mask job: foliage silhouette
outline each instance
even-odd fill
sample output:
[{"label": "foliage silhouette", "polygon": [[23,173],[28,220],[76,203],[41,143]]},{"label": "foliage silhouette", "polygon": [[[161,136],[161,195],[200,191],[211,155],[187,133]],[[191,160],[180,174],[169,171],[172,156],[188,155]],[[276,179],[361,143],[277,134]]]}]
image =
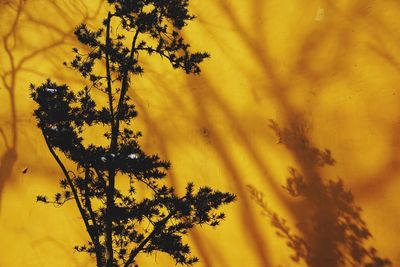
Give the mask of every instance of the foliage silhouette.
[{"label": "foliage silhouette", "polygon": [[373,247],[367,247],[366,242],[372,236],[361,216],[361,208],[355,204],[352,193],[345,189],[342,179],[324,181],[317,171],[318,167],[335,164],[330,151],[326,150],[322,151],[312,145],[308,139],[304,125],[294,125],[290,128],[281,129],[276,122],[272,121],[271,127],[279,138],[279,143],[283,144],[290,150],[302,151],[301,165],[305,168],[301,172],[294,168],[289,168],[290,175],[287,179],[284,188],[291,197],[304,199],[310,206],[312,210],[304,210],[304,216],[310,219],[298,224],[299,229],[303,235],[294,234],[283,218],[269,208],[264,198],[263,193],[250,184],[248,188],[251,196],[261,209],[263,214],[269,218],[271,224],[277,231],[277,235],[287,240],[288,247],[292,249],[294,253],[290,258],[295,262],[304,261],[309,267],[320,266],[350,266],[377,267],[392,266],[390,260],[377,256],[377,250]]},{"label": "foliage silhouette", "polygon": [[[85,53],[74,47],[75,58],[64,65],[76,70],[91,84],[76,92],[64,84],[57,84],[49,79],[39,86],[31,85],[31,96],[38,106],[34,113],[48,148],[65,176],[59,183],[63,191],[55,195],[53,200],[41,195],[37,197],[37,201],[61,205],[69,201],[75,201],[90,238],[89,242],[85,245],[75,247],[76,251],[87,252],[96,256],[97,266],[137,266],[136,257],[139,253],[150,253],[160,251],[168,254],[179,264],[190,265],[199,260],[192,256],[189,247],[182,239],[193,226],[207,224],[216,227],[224,217],[224,213],[217,211],[220,206],[234,201],[235,195],[216,191],[208,187],[201,187],[196,191],[193,184],[189,183],[184,196],[178,197],[174,192],[174,188],[166,186],[163,181],[170,166],[169,162],[161,160],[157,155],[146,155],[137,142],[142,133],[133,131],[130,126],[137,114],[135,107],[127,93],[131,85],[133,76],[143,74],[144,70],[139,60],[140,54],[158,55],[169,62],[173,68],[182,69],[188,74],[200,74],[199,64],[210,55],[203,52],[190,53],[190,47],[181,36],[180,31],[194,16],[188,12],[188,0],[160,1],[118,1],[108,0],[111,7],[100,29],[92,30],[85,24],[78,25],[74,33],[81,44],[88,46],[91,52]],[[97,144],[87,144],[87,129],[104,129],[103,140],[96,139]],[[60,152],[77,167],[75,172],[68,170],[64,159],[56,152]],[[94,90],[107,99],[105,106],[97,99]],[[148,189],[138,193],[138,184],[143,184]],[[113,25],[118,25],[117,30],[112,30]]]}]

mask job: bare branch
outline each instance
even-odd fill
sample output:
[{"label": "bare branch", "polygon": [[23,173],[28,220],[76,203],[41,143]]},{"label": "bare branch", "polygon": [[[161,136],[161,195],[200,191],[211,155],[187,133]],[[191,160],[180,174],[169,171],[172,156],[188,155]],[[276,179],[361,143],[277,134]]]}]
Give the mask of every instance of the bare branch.
[{"label": "bare branch", "polygon": [[143,250],[144,246],[157,234],[161,231],[168,221],[173,215],[172,211],[169,215],[160,221],[156,223],[156,225],[153,229],[153,230],[137,247],[131,251],[131,252],[128,259],[125,264],[124,267],[129,267],[133,262],[138,253]]},{"label": "bare branch", "polygon": [[54,159],[55,159],[62,171],[66,179],[74,197],[75,201],[80,213],[86,227],[86,229],[90,236],[92,240],[93,243],[95,239],[92,229],[92,226],[89,224],[86,212],[83,207],[80,201],[78,193],[75,187],[67,169],[58,156],[51,145],[46,135],[42,128],[42,133],[45,140],[47,146]]}]

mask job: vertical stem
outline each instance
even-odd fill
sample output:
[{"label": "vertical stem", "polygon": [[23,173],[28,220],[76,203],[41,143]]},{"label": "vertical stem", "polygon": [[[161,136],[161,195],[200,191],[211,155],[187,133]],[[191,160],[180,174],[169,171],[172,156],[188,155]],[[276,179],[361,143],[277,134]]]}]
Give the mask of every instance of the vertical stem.
[{"label": "vertical stem", "polygon": [[103,262],[102,251],[101,246],[99,240],[99,229],[96,220],[96,215],[93,211],[89,194],[89,182],[90,172],[89,168],[86,168],[85,173],[85,182],[84,187],[85,185],[84,191],[85,205],[89,213],[89,218],[91,219],[93,226],[93,241],[95,248],[95,252],[97,264],[98,267],[103,267]]},{"label": "vertical stem", "polygon": [[111,123],[112,131],[114,128],[114,113],[113,106],[112,85],[112,81],[110,67],[110,58],[109,54],[111,49],[110,36],[110,26],[112,15],[109,11],[108,16],[107,22],[106,37],[106,46],[105,50],[106,58],[106,66],[107,86],[107,90],[109,105],[111,119]]},{"label": "vertical stem", "polygon": [[[121,112],[122,106],[124,103],[125,96],[128,90],[129,81],[129,71],[128,66],[134,63],[133,62],[134,53],[136,49],[136,43],[140,31],[137,29],[134,36],[132,41],[130,54],[129,59],[129,61],[126,67],[125,71],[123,75],[121,87],[121,91],[118,103],[117,110],[117,114],[116,118],[115,127],[118,131],[119,129],[119,125],[120,117],[119,112]],[[116,138],[113,142],[117,143],[117,135]]]},{"label": "vertical stem", "polygon": [[[133,57],[137,38],[139,34],[139,30],[137,30],[133,38],[129,61],[124,72],[121,87],[121,91],[118,103],[116,115],[112,112],[113,104],[112,106],[113,100],[111,92],[111,81],[109,52],[110,44],[110,23],[112,15],[109,12],[108,16],[106,38],[106,57],[107,77],[108,89],[109,103],[112,117],[111,128],[111,138],[110,149],[112,153],[117,153],[118,144],[118,140],[120,121],[121,118],[119,114],[121,112],[126,92],[128,88],[129,64],[133,64]],[[115,169],[112,165],[109,169],[108,184],[106,195],[105,237],[106,253],[106,267],[113,267],[113,257],[112,234],[112,216],[114,208],[115,178],[116,173]]]},{"label": "vertical stem", "polygon": [[[111,45],[110,31],[112,14],[109,12],[108,14],[106,34],[106,61],[107,83],[107,89],[111,120],[111,138],[110,147],[111,153],[117,153],[118,145],[118,140],[120,121],[121,117],[119,113],[121,112],[127,90],[128,90],[129,70],[129,65],[133,64],[133,59],[136,43],[139,33],[138,28],[133,38],[129,60],[123,74],[121,85],[121,90],[117,107],[116,114],[114,114],[113,108],[112,85],[110,66],[110,58],[109,56]],[[113,267],[113,254],[112,231],[113,212],[114,208],[115,180],[116,172],[114,167],[110,165],[108,179],[108,184],[106,192],[106,203],[105,226],[105,235],[106,267]]]},{"label": "vertical stem", "polygon": [[[108,181],[108,186],[106,190],[106,201],[105,224],[105,247],[106,267],[112,267],[114,258],[113,253],[112,230],[112,214],[114,207],[114,198],[115,176],[115,169],[111,166],[109,170]],[[109,104],[111,119],[111,139],[110,150],[114,153],[116,149],[116,142],[112,141],[117,138],[118,131],[115,127],[115,120],[113,110],[112,84],[111,78],[110,65],[110,61],[109,54],[111,49],[110,34],[110,27],[112,15],[109,11],[107,20],[106,43],[106,60],[107,82],[107,88]]]},{"label": "vertical stem", "polygon": [[105,252],[106,260],[106,267],[113,267],[113,253],[112,230],[112,226],[114,205],[115,177],[115,170],[112,168],[110,168],[109,173],[109,182],[108,187],[106,193],[106,203],[105,226],[105,246],[106,254]]}]

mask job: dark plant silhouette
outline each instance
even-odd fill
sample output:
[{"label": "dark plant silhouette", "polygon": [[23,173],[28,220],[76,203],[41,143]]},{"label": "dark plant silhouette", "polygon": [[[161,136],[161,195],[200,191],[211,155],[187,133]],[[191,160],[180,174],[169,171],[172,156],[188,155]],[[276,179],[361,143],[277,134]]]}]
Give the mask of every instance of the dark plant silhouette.
[{"label": "dark plant silhouette", "polygon": [[[135,259],[139,253],[152,253],[158,251],[167,253],[179,264],[190,265],[199,260],[191,255],[190,248],[182,238],[193,226],[207,224],[213,226],[218,225],[225,215],[217,210],[222,205],[233,201],[236,196],[204,187],[195,190],[193,184],[188,184],[184,196],[178,197],[174,192],[174,188],[163,184],[170,163],[160,160],[158,155],[146,155],[137,142],[142,133],[134,131],[130,127],[137,113],[127,93],[132,84],[132,77],[143,74],[144,70],[139,60],[139,54],[157,55],[171,63],[172,67],[184,70],[188,74],[200,74],[199,65],[209,54],[201,52],[192,53],[180,34],[180,30],[195,17],[188,12],[188,0],[160,1],[119,1],[107,0],[112,6],[100,29],[92,30],[84,24],[79,25],[74,32],[80,43],[87,46],[90,52],[86,53],[74,48],[75,58],[65,65],[80,72],[82,76],[90,81],[82,90],[74,91],[64,84],[57,84],[49,79],[39,86],[31,85],[31,96],[38,105],[34,113],[48,148],[65,176],[59,181],[63,191],[51,199],[45,196],[38,196],[37,201],[62,205],[70,200],[75,201],[90,238],[88,244],[74,247],[78,251],[87,252],[96,256],[97,266],[137,266]],[[95,137],[96,143],[90,143],[88,128],[103,134]],[[75,171],[67,170],[70,164],[77,166]],[[144,190],[137,189],[139,184],[144,185]],[[58,152],[62,153],[66,158],[59,156]]]},{"label": "dark plant silhouette", "polygon": [[283,218],[269,208],[264,198],[263,193],[250,184],[248,188],[251,196],[261,209],[263,214],[268,217],[272,226],[277,229],[277,235],[287,240],[288,247],[292,249],[294,253],[290,258],[295,262],[303,261],[309,266],[350,266],[377,267],[392,266],[390,260],[378,256],[377,251],[374,247],[367,246],[366,242],[371,238],[371,234],[361,216],[361,208],[355,204],[352,193],[345,189],[342,179],[325,181],[317,172],[318,167],[335,164],[335,160],[333,159],[329,150],[322,151],[311,145],[306,135],[306,128],[302,125],[294,125],[290,128],[282,129],[273,121],[271,127],[279,137],[279,143],[283,144],[289,149],[304,152],[300,161],[306,168],[300,172],[294,168],[289,168],[290,175],[287,179],[286,184],[283,188],[288,192],[291,197],[300,198],[311,208],[302,210],[307,220],[301,222],[297,222],[301,235],[294,234]]}]

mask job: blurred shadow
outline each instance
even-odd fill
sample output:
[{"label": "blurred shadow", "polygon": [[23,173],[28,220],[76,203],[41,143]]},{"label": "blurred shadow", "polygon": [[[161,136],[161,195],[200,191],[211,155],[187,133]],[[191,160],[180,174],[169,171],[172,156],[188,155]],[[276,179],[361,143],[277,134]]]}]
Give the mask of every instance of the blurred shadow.
[{"label": "blurred shadow", "polygon": [[[209,99],[214,99],[215,95],[207,95],[212,92],[212,87],[207,86],[206,78],[202,77],[189,77],[187,81],[187,87],[191,88],[192,100],[197,109],[197,125],[206,125],[208,131],[213,134],[208,134],[208,140],[210,141],[212,149],[216,151],[217,155],[220,159],[231,181],[236,194],[240,200],[241,228],[246,229],[248,236],[245,236],[252,245],[261,265],[266,267],[271,266],[270,260],[268,256],[268,252],[266,248],[266,242],[256,221],[254,214],[250,210],[250,203],[245,190],[244,181],[240,172],[232,158],[232,156],[223,137],[219,135],[217,130],[214,128],[214,124],[210,118],[212,118],[212,114],[207,108]],[[221,105],[220,108],[224,109],[225,105]],[[225,113],[225,115],[232,114],[230,113]],[[202,88],[196,91],[200,87]]]},{"label": "blurred shadow", "polygon": [[312,145],[308,138],[305,124],[297,123],[288,128],[281,129],[275,122],[271,122],[271,127],[277,135],[281,144],[298,156],[298,160],[300,164],[299,171],[294,168],[289,168],[290,174],[284,187],[292,197],[299,198],[304,203],[302,221],[295,221],[301,236],[292,233],[285,220],[269,208],[261,192],[253,186],[249,186],[250,193],[256,203],[262,208],[263,214],[269,218],[271,225],[277,229],[279,235],[287,240],[287,244],[294,252],[291,258],[295,262],[304,261],[309,267],[319,267],[354,266],[375,267],[392,266],[388,259],[379,257],[375,248],[366,246],[366,241],[371,238],[371,234],[361,216],[361,208],[355,204],[352,193],[344,188],[344,184],[340,179],[336,181],[323,179],[319,173],[319,169],[326,165],[333,165],[335,162],[329,150],[322,151]]},{"label": "blurred shadow", "polygon": [[[10,69],[8,73],[3,70],[0,76],[3,83],[3,87],[8,94],[8,100],[10,104],[10,108],[9,113],[11,126],[10,127],[11,143],[8,139],[7,136],[2,128],[1,129],[4,145],[5,143],[5,151],[2,153],[0,161],[0,213],[1,215],[2,199],[2,195],[4,187],[11,176],[11,174],[18,157],[17,152],[18,135],[17,132],[17,117],[15,93],[17,74],[14,70],[16,65],[14,56],[12,50],[15,49],[16,40],[16,34],[15,34],[21,14],[23,10],[23,1],[21,0],[17,5],[14,19],[12,20],[10,29],[2,38],[4,49],[9,61]],[[15,44],[10,45],[10,41]],[[7,73],[10,77],[8,78]]]},{"label": "blurred shadow", "polygon": [[[303,210],[307,210],[316,217],[314,226],[305,224],[302,229],[316,256],[310,256],[311,266],[339,266],[341,259],[338,246],[334,231],[321,235],[316,235],[309,229],[315,226],[320,229],[336,229],[337,205],[331,198],[333,194],[346,195],[347,191],[340,189],[340,182],[325,183],[320,176],[319,166],[334,163],[329,151],[321,151],[311,145],[306,134],[306,127],[300,124],[308,107],[299,108],[290,101],[290,95],[295,88],[299,76],[315,93],[319,93],[318,88],[324,88],[333,75],[348,76],[349,64],[345,59],[350,53],[350,48],[357,43],[352,30],[347,29],[348,24],[336,25],[337,21],[344,20],[355,27],[360,27],[365,20],[376,24],[376,29],[387,31],[386,25],[370,14],[366,5],[361,1],[352,2],[345,11],[339,9],[334,1],[323,1],[323,5],[332,9],[338,16],[338,20],[328,20],[310,28],[300,40],[293,62],[286,74],[278,73],[274,64],[276,59],[269,50],[268,37],[260,31],[260,18],[267,19],[262,7],[267,2],[255,0],[251,2],[253,16],[249,17],[250,26],[246,27],[240,17],[242,10],[236,10],[229,1],[219,0],[215,6],[220,9],[219,13],[231,24],[232,28],[228,29],[245,45],[245,49],[252,55],[251,60],[258,62],[258,67],[250,70],[243,67],[245,60],[241,53],[231,54],[223,49],[227,43],[214,33],[219,26],[199,15],[199,18],[203,26],[221,48],[221,53],[226,53],[224,58],[242,71],[252,84],[251,88],[256,101],[260,98],[273,98],[278,107],[282,121],[298,123],[287,134],[291,133],[290,150],[300,168],[300,172],[310,180],[308,200],[300,201],[287,200],[271,177],[268,165],[259,154],[253,141],[248,134],[246,126],[237,115],[219,95],[220,85],[213,84],[206,76],[188,78],[188,86],[192,95],[192,103],[196,108],[197,118],[194,124],[201,129],[205,137],[220,159],[230,178],[241,201],[240,205],[242,229],[247,226],[251,231],[247,239],[259,249],[255,251],[263,266],[268,266],[269,262],[262,231],[258,228],[244,193],[245,183],[239,168],[235,166],[230,150],[224,143],[224,133],[220,133],[214,126],[219,122],[213,118],[213,109],[217,110],[229,127],[229,133],[235,135],[239,144],[243,147],[265,178],[267,183],[299,223],[307,219],[309,214],[304,214]],[[329,59],[316,67],[311,64],[317,62],[316,51],[322,51],[325,44],[334,41],[334,52]],[[387,184],[379,184],[380,179],[374,177],[366,180],[372,181],[373,185],[365,185],[369,187],[377,185],[376,190],[384,189]],[[259,71],[268,82],[268,86],[263,86],[261,90],[256,78]],[[171,85],[161,86],[169,98],[178,98],[169,89]],[[311,110],[315,103],[316,98],[311,98],[308,104]],[[389,165],[398,165],[398,160],[392,160]],[[375,257],[369,250],[366,257]],[[353,202],[346,203],[357,210]],[[177,103],[181,110],[185,107]],[[394,148],[394,155],[398,154]],[[357,192],[364,192],[355,188]]]},{"label": "blurred shadow", "polygon": [[[299,223],[308,216],[303,213],[303,209],[312,211],[315,215],[315,225],[321,229],[335,229],[335,224],[337,208],[326,191],[339,187],[340,182],[332,182],[328,185],[323,182],[318,170],[320,164],[327,164],[326,160],[332,160],[329,151],[321,151],[311,146],[305,133],[305,128],[301,124],[303,110],[290,102],[289,97],[292,88],[295,88],[298,76],[309,85],[311,89],[317,92],[316,87],[321,88],[332,75],[347,75],[349,65],[344,60],[350,51],[350,47],[356,43],[352,30],[346,28],[347,24],[335,25],[335,21],[324,21],[322,26],[311,27],[300,41],[293,65],[286,76],[277,72],[274,66],[274,58],[270,55],[267,38],[260,29],[260,17],[268,20],[266,15],[260,14],[263,10],[259,5],[266,2],[257,0],[251,1],[254,16],[249,17],[250,26],[245,26],[240,17],[240,11],[236,10],[229,1],[219,0],[216,5],[232,27],[229,31],[236,32],[235,36],[245,44],[245,49],[253,55],[251,59],[256,61],[260,68],[255,70],[250,70],[241,67],[245,61],[242,54],[228,54],[223,48],[226,42],[215,33],[219,26],[209,21],[204,16],[199,18],[207,32],[215,38],[223,53],[227,53],[226,58],[243,71],[253,85],[253,93],[256,98],[264,97],[269,98],[273,97],[277,104],[283,121],[290,122],[297,121],[293,129],[284,131],[287,141],[291,140],[288,147],[300,167],[302,173],[310,182],[308,186],[310,192],[306,200],[295,203],[280,198]],[[336,245],[335,232],[329,232],[324,235],[312,235],[305,225],[303,231],[316,256],[309,260],[313,266],[338,266],[341,260],[338,256],[339,250]],[[388,26],[370,13],[368,4],[362,1],[351,3],[346,11],[340,10],[334,1],[323,1],[323,5],[331,8],[333,13],[356,28],[362,26],[366,21],[374,25],[373,30],[387,32]],[[240,136],[239,141],[247,150],[253,159],[257,159],[251,148],[251,142],[246,141],[246,135],[240,134],[240,129],[244,129],[238,120],[222,101],[218,101],[218,88],[209,84],[205,86],[207,93],[194,97],[202,100],[197,102],[199,107],[207,107],[208,103],[213,102],[223,113],[227,122],[238,127],[230,127]],[[373,187],[373,191],[379,192],[387,187],[388,183],[381,183],[382,180],[388,180],[395,177],[396,170],[394,166],[399,166],[397,158],[398,153],[397,144],[393,148],[393,158],[378,172],[378,176],[370,177],[364,180],[369,181],[355,190],[363,195]],[[335,41],[336,47],[333,54],[328,61],[316,68],[310,64],[316,61],[316,53],[330,40]],[[270,86],[265,86],[264,91],[258,90],[260,86],[255,81],[254,75],[259,72],[263,73],[268,80]],[[258,167],[261,171],[266,168],[262,161],[256,161]],[[280,195],[276,185],[272,187],[278,196]],[[356,209],[354,203],[350,202],[346,204]],[[224,154],[217,145],[216,152]],[[315,106],[311,98],[308,106]],[[205,79],[193,86],[199,87]],[[338,189],[337,195],[346,194]],[[396,133],[399,131],[394,131],[394,139],[398,139]],[[370,250],[367,257],[374,257]],[[278,127],[274,129],[282,135]],[[206,113],[202,119],[211,115]],[[242,181],[236,181],[242,187]],[[272,176],[265,175],[267,180]],[[199,108],[203,113],[205,108]],[[243,202],[244,210],[247,204]],[[392,38],[399,38],[395,34]],[[318,208],[314,209],[316,203]]]},{"label": "blurred shadow", "polygon": [[[17,118],[19,113],[18,108],[16,94],[17,87],[21,86],[19,83],[20,78],[23,74],[30,73],[37,74],[37,69],[26,67],[32,60],[38,56],[45,56],[45,53],[50,51],[55,48],[64,44],[69,40],[74,40],[73,34],[74,24],[68,18],[65,11],[59,6],[61,2],[57,3],[53,1],[48,2],[49,11],[51,6],[60,13],[56,16],[66,19],[68,24],[72,26],[68,29],[63,29],[32,15],[33,11],[25,6],[31,3],[23,0],[11,1],[0,2],[0,8],[3,12],[11,14],[10,28],[2,35],[2,43],[5,54],[0,71],[0,75],[2,86],[8,95],[9,111],[1,111],[8,114],[10,127],[4,128],[0,128],[2,140],[5,145],[5,150],[2,154],[0,160],[0,213],[1,215],[2,195],[5,186],[11,182],[13,169],[18,159],[18,143],[19,127]],[[41,27],[57,36],[52,42],[40,44],[43,46],[28,50],[30,51],[21,57],[21,49],[29,45],[20,33],[27,24],[38,29]],[[103,0],[100,0],[95,11],[91,16],[86,11],[81,21],[89,21],[95,19],[100,11]],[[78,1],[74,4],[79,7],[77,10],[81,10],[85,3]],[[4,21],[2,25],[8,25]],[[77,13],[69,10],[72,14]],[[64,14],[64,16],[59,15]]]},{"label": "blurred shadow", "polygon": [[89,256],[88,258],[85,262],[81,263],[79,263],[77,259],[73,257],[71,257],[71,252],[73,252],[73,248],[66,247],[63,243],[54,238],[50,236],[44,236],[44,237],[34,240],[30,243],[33,249],[37,251],[38,250],[39,250],[41,246],[45,246],[50,244],[53,246],[52,247],[56,248],[64,254],[66,258],[68,258],[72,260],[73,264],[73,266],[78,267],[84,267],[93,266],[93,261]]},{"label": "blurred shadow", "polygon": [[[140,112],[140,117],[144,122],[148,131],[151,136],[157,140],[157,152],[161,158],[169,159],[169,151],[166,145],[168,143],[166,139],[160,130],[158,124],[153,122],[149,113],[148,109],[145,107],[144,102],[138,94],[134,90],[130,90],[128,93],[134,100],[137,107]],[[212,254],[221,261],[223,262],[222,257],[217,248],[210,245],[206,238],[199,234],[198,229],[195,228],[190,231],[190,236],[193,242],[199,253],[199,258],[205,265],[210,267],[215,266],[213,262],[210,257],[210,253],[207,252],[205,247],[206,243],[208,247],[211,248]],[[168,181],[173,188],[177,189],[179,193],[179,189],[176,176],[172,167],[168,172]],[[166,84],[161,80],[157,80],[157,85],[165,88]],[[170,96],[175,100],[179,102],[179,99],[173,95]]]}]

